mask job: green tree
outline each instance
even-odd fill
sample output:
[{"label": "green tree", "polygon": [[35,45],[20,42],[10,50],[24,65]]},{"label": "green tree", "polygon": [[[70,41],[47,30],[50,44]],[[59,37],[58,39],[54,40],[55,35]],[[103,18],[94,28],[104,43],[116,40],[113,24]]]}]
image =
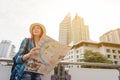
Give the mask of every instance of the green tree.
[{"label": "green tree", "polygon": [[[63,68],[63,65],[59,64],[59,65],[54,68],[54,75],[59,76],[60,80],[62,80],[63,73],[64,71],[64,76],[68,76],[69,75],[67,70],[63,70],[64,66]],[[58,75],[58,66],[60,67],[60,75]]]},{"label": "green tree", "polygon": [[[84,59],[81,61],[88,62],[93,62],[97,63],[95,62],[100,63],[110,63],[111,65],[112,61],[110,60],[108,60],[106,56],[98,52],[94,52],[90,50],[85,50],[84,55]],[[90,67],[88,68],[93,67],[91,68],[95,67],[93,68],[99,68],[95,66],[81,66],[84,67],[88,67],[86,68]],[[101,68],[103,67],[98,67]]]}]

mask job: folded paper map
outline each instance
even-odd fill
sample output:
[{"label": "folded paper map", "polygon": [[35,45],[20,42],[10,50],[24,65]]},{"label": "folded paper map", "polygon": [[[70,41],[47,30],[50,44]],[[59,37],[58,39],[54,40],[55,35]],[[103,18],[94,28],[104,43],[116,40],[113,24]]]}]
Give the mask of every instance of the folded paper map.
[{"label": "folded paper map", "polygon": [[39,48],[39,54],[36,56],[31,57],[31,59],[30,59],[26,68],[27,72],[28,71],[39,73],[46,74],[52,71],[54,68],[59,62],[59,61],[63,59],[67,53],[71,48],[72,47],[63,44],[55,40],[48,36],[43,36],[40,41]]}]

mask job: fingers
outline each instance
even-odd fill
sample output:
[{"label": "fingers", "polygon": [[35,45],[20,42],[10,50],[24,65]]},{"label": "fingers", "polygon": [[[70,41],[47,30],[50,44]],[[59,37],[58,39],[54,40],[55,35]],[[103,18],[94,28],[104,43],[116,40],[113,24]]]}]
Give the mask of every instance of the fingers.
[{"label": "fingers", "polygon": [[38,49],[40,48],[37,47],[35,47],[30,50],[30,55],[37,55],[39,53]]},{"label": "fingers", "polygon": [[32,51],[35,51],[39,49],[38,47],[34,47],[33,49],[32,47]]}]

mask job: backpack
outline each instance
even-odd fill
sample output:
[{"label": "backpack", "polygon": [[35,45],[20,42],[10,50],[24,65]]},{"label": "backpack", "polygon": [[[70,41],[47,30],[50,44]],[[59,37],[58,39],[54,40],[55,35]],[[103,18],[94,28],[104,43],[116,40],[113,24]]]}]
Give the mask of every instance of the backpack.
[{"label": "backpack", "polygon": [[[29,42],[29,38],[25,46],[23,53],[22,52],[23,55],[28,53],[30,51],[27,49]],[[12,72],[17,64],[13,59],[13,64],[11,69],[11,73]]]}]

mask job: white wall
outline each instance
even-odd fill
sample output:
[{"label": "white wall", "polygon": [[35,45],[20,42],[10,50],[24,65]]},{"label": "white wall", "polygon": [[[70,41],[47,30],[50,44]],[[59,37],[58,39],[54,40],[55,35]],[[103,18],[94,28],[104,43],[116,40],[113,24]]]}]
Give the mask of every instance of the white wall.
[{"label": "white wall", "polygon": [[[9,80],[10,76],[11,66],[4,66],[0,65],[0,80]],[[53,75],[53,71],[49,74],[45,74],[47,75],[42,76],[42,80],[50,80],[51,79],[51,75]]]},{"label": "white wall", "polygon": [[71,74],[71,78],[73,78],[70,80],[120,80],[118,78],[119,74],[118,70],[114,69],[94,69],[80,68],[72,68],[69,70],[69,74]]},{"label": "white wall", "polygon": [[[117,70],[113,69],[94,69],[80,68],[72,68],[69,70],[69,74],[70,74],[72,79],[70,80],[120,80],[118,79],[119,73]],[[1,66],[0,64],[0,80],[9,80],[10,73],[11,67],[12,66]],[[51,74],[53,74],[53,72],[50,72],[52,73],[43,76],[42,79],[43,80],[51,80]]]},{"label": "white wall", "polygon": [[0,80],[9,80],[10,74],[11,66],[1,66],[0,64]]}]

